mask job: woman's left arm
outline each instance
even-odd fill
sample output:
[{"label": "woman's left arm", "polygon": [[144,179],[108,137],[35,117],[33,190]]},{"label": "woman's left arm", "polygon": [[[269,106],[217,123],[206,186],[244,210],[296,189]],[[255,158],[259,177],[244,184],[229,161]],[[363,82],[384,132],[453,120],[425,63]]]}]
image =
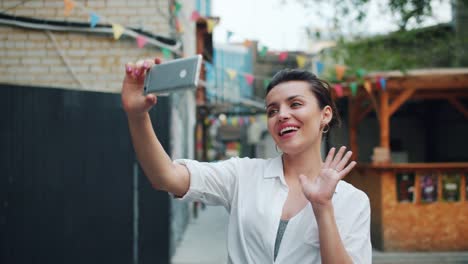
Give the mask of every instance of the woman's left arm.
[{"label": "woman's left arm", "polygon": [[322,264],[339,263],[354,263],[346,250],[339,233],[335,218],[332,198],[339,181],[347,175],[356,164],[355,160],[348,164],[352,152],[348,151],[345,155],[346,147],[341,147],[335,157],[335,147],[330,150],[319,174],[311,179],[304,175],[300,175],[300,179],[304,194],[311,204],[315,215],[318,227],[319,233],[321,260]]}]

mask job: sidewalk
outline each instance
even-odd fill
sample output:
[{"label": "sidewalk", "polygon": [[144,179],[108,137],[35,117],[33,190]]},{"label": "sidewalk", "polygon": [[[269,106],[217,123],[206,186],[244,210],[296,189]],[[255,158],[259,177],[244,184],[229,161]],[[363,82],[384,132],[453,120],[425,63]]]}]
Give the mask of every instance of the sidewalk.
[{"label": "sidewalk", "polygon": [[224,207],[218,206],[208,206],[203,210],[199,209],[198,218],[192,219],[188,226],[183,239],[177,248],[174,256],[172,259],[172,264],[222,264],[227,263],[227,252],[226,243],[228,219],[228,214]]},{"label": "sidewalk", "polygon": [[[225,264],[227,259],[226,240],[228,216],[226,210],[222,207],[207,206],[204,210],[200,210],[198,218],[191,221],[188,226],[183,239],[178,247],[172,260],[172,264]],[[468,252],[382,252],[375,250],[373,252],[373,264],[437,264],[468,264]]]}]

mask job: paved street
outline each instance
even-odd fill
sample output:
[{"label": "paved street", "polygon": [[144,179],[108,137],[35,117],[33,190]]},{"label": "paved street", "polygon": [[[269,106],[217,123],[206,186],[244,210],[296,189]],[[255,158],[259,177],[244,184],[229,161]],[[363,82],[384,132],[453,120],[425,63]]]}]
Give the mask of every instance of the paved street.
[{"label": "paved street", "polygon": [[[199,210],[199,217],[191,221],[179,246],[174,257],[172,259],[172,264],[221,264],[226,263],[227,256],[226,247],[226,235],[228,215],[223,207],[216,207],[208,206],[203,210]],[[386,252],[374,251],[373,256],[373,264],[380,264],[438,264],[442,263],[447,264],[468,264],[468,252],[424,252],[418,253]]]}]

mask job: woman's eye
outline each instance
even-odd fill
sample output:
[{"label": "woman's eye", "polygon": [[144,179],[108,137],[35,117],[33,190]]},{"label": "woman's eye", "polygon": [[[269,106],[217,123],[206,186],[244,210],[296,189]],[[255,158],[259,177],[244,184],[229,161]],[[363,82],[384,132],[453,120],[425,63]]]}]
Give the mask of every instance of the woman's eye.
[{"label": "woman's eye", "polygon": [[298,102],[293,102],[291,105],[291,107],[295,107],[303,105],[302,104]]},{"label": "woman's eye", "polygon": [[276,109],[272,109],[272,110],[267,111],[267,115],[270,117],[274,115],[274,114],[278,112]]}]

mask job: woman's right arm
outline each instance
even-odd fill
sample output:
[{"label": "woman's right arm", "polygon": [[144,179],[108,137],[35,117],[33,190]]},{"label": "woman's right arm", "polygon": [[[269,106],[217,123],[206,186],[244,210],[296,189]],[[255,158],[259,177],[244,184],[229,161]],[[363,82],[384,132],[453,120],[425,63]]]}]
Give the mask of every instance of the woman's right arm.
[{"label": "woman's right arm", "polygon": [[[138,62],[135,64],[129,62],[126,66],[126,75],[124,79],[121,94],[123,107],[127,115],[133,145],[139,162],[145,174],[154,188],[167,191],[181,197],[188,191],[190,182],[190,175],[187,168],[183,165],[173,163],[170,157],[165,151],[159,141],[153,129],[148,111],[157,103],[157,97],[153,94],[143,95],[143,88],[144,80],[147,69],[154,65],[153,61],[147,60]],[[157,59],[155,63],[160,63]]]}]

